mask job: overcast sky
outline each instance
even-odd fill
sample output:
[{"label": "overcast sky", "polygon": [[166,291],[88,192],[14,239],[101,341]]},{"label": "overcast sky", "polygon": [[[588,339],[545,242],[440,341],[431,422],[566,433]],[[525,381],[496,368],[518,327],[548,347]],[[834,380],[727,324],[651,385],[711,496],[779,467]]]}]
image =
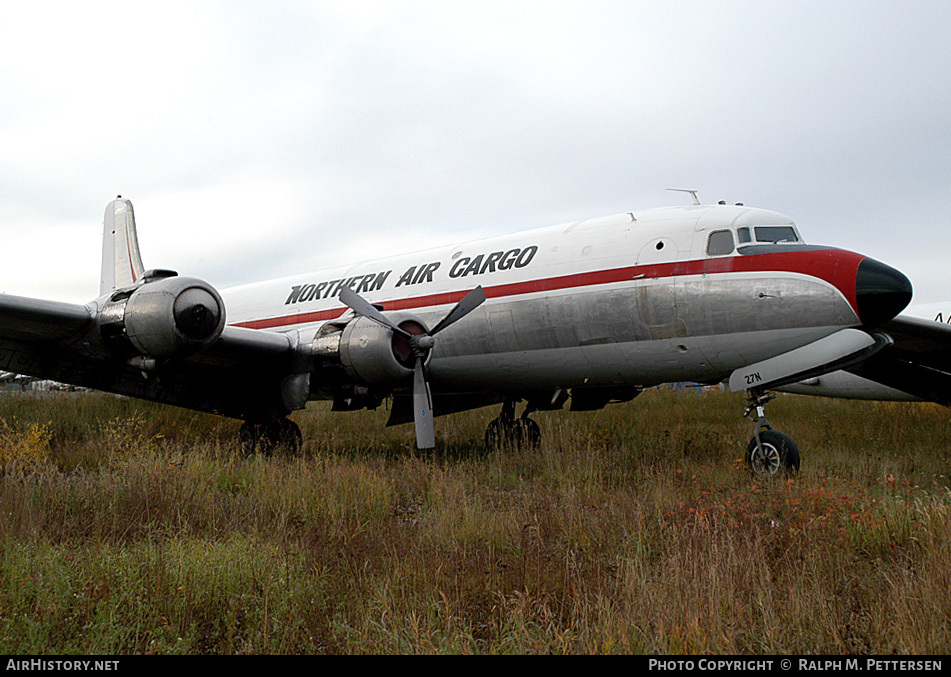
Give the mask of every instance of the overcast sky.
[{"label": "overcast sky", "polygon": [[0,292],[86,303],[98,294],[103,209],[118,193],[133,200],[145,266],[200,277],[220,288],[435,245],[690,200],[666,188],[697,188],[704,203],[725,200],[779,211],[793,218],[807,241],[850,248],[897,266],[914,281],[916,304],[948,299],[951,207],[951,2],[597,2],[451,2],[291,2],[14,2],[0,0],[0,234],[3,243]]}]

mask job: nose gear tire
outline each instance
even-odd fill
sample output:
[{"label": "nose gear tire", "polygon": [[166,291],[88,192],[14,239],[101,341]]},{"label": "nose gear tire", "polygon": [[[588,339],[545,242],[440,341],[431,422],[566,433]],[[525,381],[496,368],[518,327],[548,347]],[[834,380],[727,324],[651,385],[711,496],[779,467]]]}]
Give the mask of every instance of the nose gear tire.
[{"label": "nose gear tire", "polygon": [[759,435],[759,440],[754,436],[748,445],[745,458],[753,474],[760,476],[770,476],[775,475],[781,471],[787,474],[798,472],[800,465],[800,454],[796,445],[788,435],[776,430],[762,430]]}]

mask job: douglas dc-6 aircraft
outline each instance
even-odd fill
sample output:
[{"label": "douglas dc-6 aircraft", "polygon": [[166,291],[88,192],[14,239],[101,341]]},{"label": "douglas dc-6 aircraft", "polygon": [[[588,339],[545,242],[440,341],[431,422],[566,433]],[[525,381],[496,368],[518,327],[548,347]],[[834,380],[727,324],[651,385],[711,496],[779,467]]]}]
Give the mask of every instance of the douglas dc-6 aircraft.
[{"label": "douglas dc-6 aircraft", "polygon": [[[926,391],[902,390],[927,398],[936,382],[947,393],[947,364],[936,371],[925,351],[916,352],[918,324],[894,318],[912,299],[909,279],[892,267],[848,250],[804,244],[792,220],[778,213],[723,203],[702,207],[692,190],[694,204],[611,216],[475,241],[219,291],[204,281],[142,266],[131,201],[119,197],[105,211],[100,297],[84,305],[0,295],[0,369],[243,419],[238,435],[248,450],[300,449],[302,433],[287,416],[313,399],[331,399],[335,411],[375,408],[392,397],[390,424],[415,422],[418,448],[435,447],[433,416],[501,403],[501,414],[488,425],[486,443],[537,444],[541,432],[529,415],[538,410],[592,410],[633,398],[645,388],[670,381],[729,382],[731,389],[747,391],[755,425],[746,458],[759,473],[799,468],[799,453],[793,441],[769,425],[763,410],[774,389],[847,368],[893,387],[909,367],[928,373]],[[515,404],[525,401],[525,410],[517,417]]]}]

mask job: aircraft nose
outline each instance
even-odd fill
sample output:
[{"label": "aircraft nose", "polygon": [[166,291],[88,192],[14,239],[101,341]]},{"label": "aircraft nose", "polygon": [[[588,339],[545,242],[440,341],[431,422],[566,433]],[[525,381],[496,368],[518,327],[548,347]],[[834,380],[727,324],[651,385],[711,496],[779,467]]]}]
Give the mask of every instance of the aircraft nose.
[{"label": "aircraft nose", "polygon": [[893,318],[907,306],[912,297],[912,285],[906,276],[892,267],[870,258],[865,258],[859,265],[856,276],[856,296],[858,315],[863,324],[867,326],[876,326]]}]

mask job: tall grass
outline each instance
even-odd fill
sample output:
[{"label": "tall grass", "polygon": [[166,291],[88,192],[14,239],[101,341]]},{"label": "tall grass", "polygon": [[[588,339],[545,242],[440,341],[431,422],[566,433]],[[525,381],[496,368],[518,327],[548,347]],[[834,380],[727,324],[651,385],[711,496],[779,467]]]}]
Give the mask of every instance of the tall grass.
[{"label": "tall grass", "polygon": [[307,440],[301,457],[244,457],[235,442],[236,422],[97,394],[0,398],[0,653],[92,653],[947,653],[951,647],[951,491],[951,419],[942,407],[780,397],[770,408],[771,420],[798,441],[804,468],[795,479],[755,480],[741,461],[752,426],[741,418],[744,400],[733,395],[651,391],[631,403],[588,414],[538,413],[545,441],[538,451],[487,452],[481,445],[489,410],[439,419],[437,452],[417,452],[411,427],[384,428],[385,411],[333,414],[320,405],[295,414]]}]

